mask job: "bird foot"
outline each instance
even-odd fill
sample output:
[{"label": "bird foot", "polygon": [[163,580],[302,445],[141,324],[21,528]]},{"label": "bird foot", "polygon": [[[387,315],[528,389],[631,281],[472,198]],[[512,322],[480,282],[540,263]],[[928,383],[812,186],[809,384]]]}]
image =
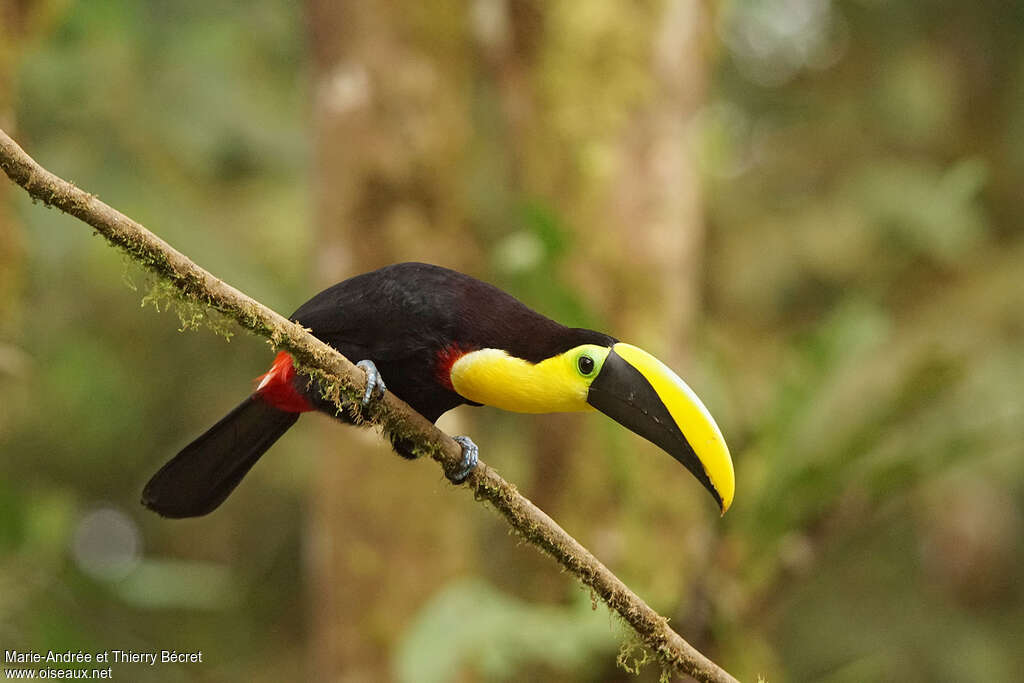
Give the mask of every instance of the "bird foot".
[{"label": "bird foot", "polygon": [[372,360],[362,360],[355,364],[366,373],[366,385],[364,395],[362,401],[362,406],[367,407],[372,396],[375,391],[378,393],[378,398],[382,398],[386,392],[386,386],[383,379]]},{"label": "bird foot", "polygon": [[446,473],[446,475],[453,484],[462,484],[477,465],[479,450],[475,443],[467,436],[453,436],[453,440],[460,444],[462,448],[462,459],[456,471],[452,473]]}]

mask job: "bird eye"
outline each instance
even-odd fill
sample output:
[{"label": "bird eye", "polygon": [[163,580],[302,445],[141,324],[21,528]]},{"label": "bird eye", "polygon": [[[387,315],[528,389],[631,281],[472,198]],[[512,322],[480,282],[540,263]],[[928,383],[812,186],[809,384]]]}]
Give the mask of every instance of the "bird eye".
[{"label": "bird eye", "polygon": [[578,359],[578,369],[582,375],[587,376],[591,374],[595,367],[595,361],[588,355],[583,354]]}]

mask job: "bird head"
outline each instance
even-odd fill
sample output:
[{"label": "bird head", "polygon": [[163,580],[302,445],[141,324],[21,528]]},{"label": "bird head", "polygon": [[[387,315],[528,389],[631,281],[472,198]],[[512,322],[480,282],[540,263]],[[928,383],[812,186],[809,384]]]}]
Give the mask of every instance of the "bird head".
[{"label": "bird head", "polygon": [[463,354],[450,366],[451,385],[457,393],[471,401],[512,411],[534,413],[598,410],[633,432],[657,445],[685,466],[714,497],[723,514],[731,505],[735,487],[733,464],[724,438],[710,413],[692,389],[673,371],[652,355],[635,346],[620,342],[607,345],[589,343],[578,345],[537,362],[530,362],[497,348],[485,348]]}]

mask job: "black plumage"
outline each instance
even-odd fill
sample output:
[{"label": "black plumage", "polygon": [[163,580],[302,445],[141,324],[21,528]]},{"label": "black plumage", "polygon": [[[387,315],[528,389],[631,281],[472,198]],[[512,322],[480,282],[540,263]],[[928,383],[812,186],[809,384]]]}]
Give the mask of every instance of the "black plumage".
[{"label": "black plumage", "polygon": [[150,480],[143,491],[142,503],[164,516],[177,518],[204,515],[217,508],[237,486],[256,462],[298,419],[300,413],[286,412],[275,408],[254,394],[245,400],[163,466]]},{"label": "black plumage", "polygon": [[[352,361],[372,360],[389,390],[432,422],[457,405],[472,403],[452,390],[446,374],[457,354],[485,348],[501,348],[511,355],[535,363],[582,344],[612,345],[616,340],[599,332],[566,327],[536,312],[496,287],[455,271],[423,263],[401,263],[351,278],[318,293],[290,316]],[[142,504],[169,518],[205,515],[220,505],[259,458],[298,418],[299,413],[280,410],[257,391],[209,430],[189,444],[151,479],[143,491]],[[292,389],[318,410],[351,423],[352,416],[336,408],[309,379],[298,374],[290,380]],[[406,457],[413,457],[410,443],[392,440],[395,451]]]},{"label": "black plumage", "polygon": [[[432,422],[449,409],[469,402],[446,386],[438,377],[440,354],[449,347],[465,352],[486,348],[499,348],[516,357],[535,363],[582,344],[612,345],[616,340],[599,332],[578,328],[569,328],[538,313],[496,287],[453,270],[422,263],[400,263],[354,277],[322,291],[300,307],[291,317],[352,361],[367,359],[374,361],[389,389]],[[310,396],[322,409],[334,414],[333,404],[327,404],[314,393]]]}]

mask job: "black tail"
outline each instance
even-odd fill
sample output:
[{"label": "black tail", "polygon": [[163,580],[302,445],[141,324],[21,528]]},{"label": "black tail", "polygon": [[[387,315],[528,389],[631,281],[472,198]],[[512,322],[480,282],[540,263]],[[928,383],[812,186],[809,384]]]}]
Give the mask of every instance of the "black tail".
[{"label": "black tail", "polygon": [[205,515],[217,508],[235,488],[255,463],[298,419],[300,414],[280,411],[253,394],[207,431],[192,442],[161,468],[148,482],[142,494],[142,504],[165,517],[180,518]]}]

